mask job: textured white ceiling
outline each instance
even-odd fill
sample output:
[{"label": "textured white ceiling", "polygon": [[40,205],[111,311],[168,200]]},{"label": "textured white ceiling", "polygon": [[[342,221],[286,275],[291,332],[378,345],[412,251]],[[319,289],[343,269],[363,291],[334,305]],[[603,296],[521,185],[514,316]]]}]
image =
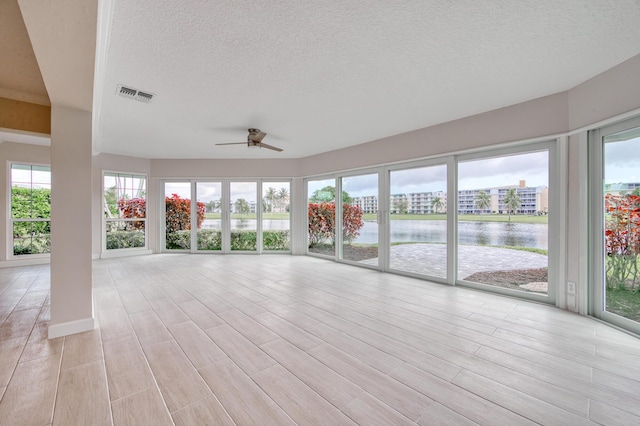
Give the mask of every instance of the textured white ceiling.
[{"label": "textured white ceiling", "polygon": [[[95,151],[152,158],[297,158],[357,144],[564,91],[640,53],[640,0],[495,0],[487,3],[474,0],[373,1],[369,0],[279,1],[113,0],[104,74],[94,105],[100,112],[94,145]],[[264,142],[284,148],[284,153],[248,149],[242,145],[218,147],[215,143],[246,141],[247,127],[257,127],[268,133]],[[144,104],[115,95],[119,83],[158,95],[151,104]]]}]

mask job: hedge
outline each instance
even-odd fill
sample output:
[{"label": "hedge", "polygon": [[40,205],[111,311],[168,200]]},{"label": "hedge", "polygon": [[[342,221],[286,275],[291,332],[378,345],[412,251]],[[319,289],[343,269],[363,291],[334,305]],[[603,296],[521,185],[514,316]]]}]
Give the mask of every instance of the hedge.
[{"label": "hedge", "polygon": [[[255,251],[257,246],[257,235],[256,231],[248,230],[231,231],[231,250],[236,251]],[[289,250],[289,230],[263,231],[263,242],[264,250],[280,251]],[[203,229],[197,230],[198,250],[221,250],[222,240],[221,230]],[[189,229],[166,234],[166,249],[186,250],[190,249],[190,232]]]}]

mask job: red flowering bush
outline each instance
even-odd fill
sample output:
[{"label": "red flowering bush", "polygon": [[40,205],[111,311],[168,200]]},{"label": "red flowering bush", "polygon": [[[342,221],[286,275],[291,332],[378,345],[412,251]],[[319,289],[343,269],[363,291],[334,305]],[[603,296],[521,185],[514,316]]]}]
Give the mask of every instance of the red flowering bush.
[{"label": "red flowering bush", "polygon": [[[182,230],[191,230],[191,200],[189,199],[179,197],[176,193],[171,195],[173,196],[165,198],[166,218],[166,234]],[[197,227],[199,230],[205,218],[205,213],[206,209],[205,204],[201,202],[197,202]]]},{"label": "red flowering bush", "polygon": [[[309,203],[308,208],[308,236],[309,247],[312,247],[324,241],[328,240],[331,244],[335,244],[335,202],[322,202],[320,203]],[[347,204],[343,204],[343,219],[342,223],[343,235],[344,240],[349,243],[360,235],[359,230],[363,227],[364,223],[362,220],[363,213],[360,207]]]},{"label": "red flowering bush", "polygon": [[605,241],[607,256],[606,266],[607,286],[611,288],[625,288],[638,291],[637,285],[638,271],[637,259],[640,252],[640,196],[634,195],[618,195],[606,194],[605,199]]},{"label": "red flowering bush", "polygon": [[[117,206],[121,213],[121,217],[129,219],[134,218],[146,218],[146,200],[142,198],[138,198],[126,199],[122,198],[117,201]],[[137,230],[144,230],[144,221],[135,221],[127,224],[126,230],[136,229]]]}]

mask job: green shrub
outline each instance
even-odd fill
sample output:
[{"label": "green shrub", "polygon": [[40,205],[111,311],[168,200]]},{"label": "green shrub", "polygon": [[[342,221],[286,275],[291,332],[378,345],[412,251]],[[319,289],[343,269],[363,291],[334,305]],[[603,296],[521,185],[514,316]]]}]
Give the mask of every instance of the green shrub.
[{"label": "green shrub", "polygon": [[13,247],[13,254],[16,255],[39,254],[50,253],[50,239],[49,234],[45,236],[36,237],[18,238],[14,238]]},{"label": "green shrub", "polygon": [[256,231],[246,230],[235,230],[231,232],[231,250],[236,251],[255,251],[257,247],[257,235]]},{"label": "green shrub", "polygon": [[180,230],[182,231],[166,232],[166,248],[172,250],[183,250],[191,248],[190,239],[190,230]]},{"label": "green shrub", "polygon": [[144,231],[135,231],[109,231],[106,235],[106,246],[107,250],[117,249],[145,247],[145,236]]},{"label": "green shrub", "polygon": [[274,230],[270,231],[263,231],[263,244],[264,250],[289,250],[290,246],[289,241],[289,230]]},{"label": "green shrub", "polygon": [[[255,230],[235,230],[231,232],[231,239],[230,243],[232,251],[255,251],[257,248],[257,234]],[[269,250],[278,251],[289,250],[289,230],[263,231],[263,240],[264,250]],[[220,230],[208,229],[201,229],[197,231],[198,250],[221,250],[222,246],[222,233]],[[190,250],[190,230],[183,230],[166,234],[166,248],[170,250]]]},{"label": "green shrub", "polygon": [[222,233],[220,230],[208,229],[199,229],[197,232],[197,246],[199,250],[221,250],[222,246]]}]

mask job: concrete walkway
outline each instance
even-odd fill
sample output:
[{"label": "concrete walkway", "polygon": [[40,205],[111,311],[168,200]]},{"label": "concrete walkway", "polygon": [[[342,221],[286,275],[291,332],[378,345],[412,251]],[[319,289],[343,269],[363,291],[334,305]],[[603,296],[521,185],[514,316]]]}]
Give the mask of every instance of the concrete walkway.
[{"label": "concrete walkway", "polygon": [[[548,257],[544,255],[520,250],[482,246],[459,245],[458,278],[463,279],[477,272],[496,271],[542,268],[548,266]],[[446,277],[446,244],[404,244],[391,247],[390,258],[390,268],[399,270],[440,277]],[[363,261],[361,263],[378,264],[377,258]]]}]

